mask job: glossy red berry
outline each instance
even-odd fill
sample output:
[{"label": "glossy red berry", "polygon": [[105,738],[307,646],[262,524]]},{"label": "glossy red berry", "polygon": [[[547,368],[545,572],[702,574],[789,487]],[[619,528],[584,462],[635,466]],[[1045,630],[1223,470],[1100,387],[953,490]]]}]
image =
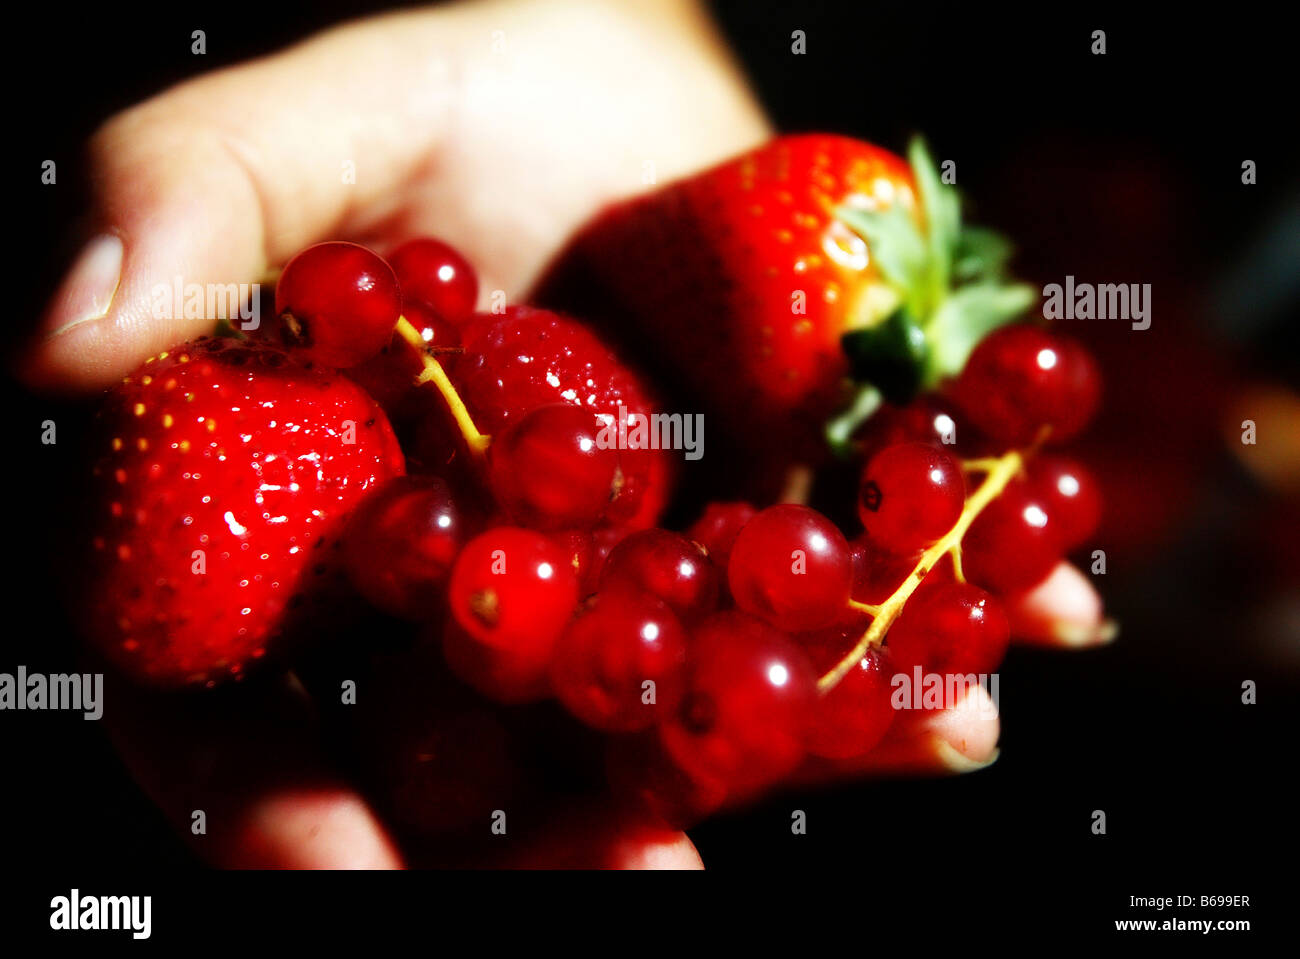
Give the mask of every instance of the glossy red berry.
[{"label": "glossy red berry", "polygon": [[562,404],[552,404],[532,410],[508,426],[493,440],[489,456],[489,472],[492,488],[501,504],[517,522],[540,530],[596,526],[617,495],[620,473],[618,451],[602,448],[597,439],[602,425],[588,409]]},{"label": "glossy red berry", "polygon": [[1068,551],[1080,546],[1096,531],[1100,519],[1102,506],[1101,494],[1095,479],[1081,464],[1064,456],[1042,455],[1031,461],[1028,468],[1030,484],[1042,498],[1052,521],[1058,523],[1061,540]]},{"label": "glossy red berry", "polygon": [[457,620],[451,619],[445,625],[442,636],[442,650],[446,663],[454,675],[488,699],[505,704],[535,703],[549,696],[549,671],[552,647],[533,644],[522,644],[518,649],[488,646],[462,628]]},{"label": "glossy red berry", "polygon": [[306,359],[324,366],[344,368],[354,366],[376,356],[389,342],[401,310],[402,299],[394,272],[384,260],[368,249],[352,243],[333,241],[309,246],[288,262],[276,286],[276,323],[262,335],[274,335]]},{"label": "glossy red berry", "polygon": [[590,591],[594,591],[598,585],[609,555],[632,531],[628,528],[623,526],[603,525],[592,532],[592,545],[588,565],[585,570],[583,583]]},{"label": "glossy red berry", "polygon": [[726,571],[732,547],[742,528],[757,514],[758,510],[748,502],[709,502],[700,518],[687,531],[688,537],[706,548],[712,560],[719,569]]},{"label": "glossy red berry", "polygon": [[886,404],[867,420],[854,437],[859,453],[867,460],[888,447],[907,442],[924,442],[956,455],[958,451],[965,455],[978,455],[984,452],[985,438],[981,437],[958,412],[954,400],[931,393],[923,393],[905,406]]},{"label": "glossy red berry", "polygon": [[729,588],[738,607],[779,627],[790,631],[818,629],[845,617],[853,575],[852,558],[847,541],[831,521],[816,511],[800,505],[782,504],[761,511],[741,531],[735,540],[728,567]]},{"label": "glossy red berry", "polygon": [[463,548],[453,567],[448,592],[449,609],[457,622],[474,640],[491,649],[516,654],[529,659],[546,659],[575,608],[578,597],[578,583],[569,558],[559,546],[539,532],[511,527],[497,527],[477,536]]},{"label": "glossy red berry", "polygon": [[406,476],[392,480],[364,500],[350,518],[345,537],[345,566],[354,585],[362,595],[380,609],[392,615],[413,620],[427,619],[441,613],[450,569],[467,537],[467,518],[458,507],[446,482],[435,476]]},{"label": "glossy red berry", "polygon": [[596,583],[591,581],[590,569],[593,558],[594,542],[591,531],[580,529],[559,531],[549,534],[551,539],[563,552],[578,579],[580,587],[579,592],[580,597],[588,596],[595,591]]},{"label": "glossy red berry", "polygon": [[686,632],[667,604],[647,594],[622,588],[598,594],[569,624],[556,646],[551,667],[552,688],[563,705],[580,720],[597,729],[624,732],[646,729],[673,713],[681,697],[687,646]]},{"label": "glossy red berry", "polygon": [[[508,425],[538,407],[560,403],[584,408],[609,429],[606,439],[617,439],[620,408],[627,416],[648,417],[657,407],[640,381],[588,328],[575,320],[546,311],[513,306],[501,314],[475,314],[461,325],[463,352],[456,367],[455,384],[479,431],[498,438]],[[644,419],[639,432],[630,425],[631,435],[618,451],[621,474],[616,495],[605,514],[610,525],[643,528],[654,525],[669,495],[675,461],[668,450],[640,447],[647,436]],[[408,445],[408,455],[427,463],[445,462],[462,442],[444,409],[433,407]]]},{"label": "glossy red berry", "polygon": [[960,465],[942,450],[922,442],[910,442],[889,447],[876,454],[866,466],[859,487],[858,512],[867,534],[875,544],[894,553],[909,554],[933,544],[952,528],[961,514],[965,499],[965,484]]},{"label": "glossy red berry", "polygon": [[759,620],[735,611],[716,614],[697,626],[687,672],[686,692],[675,715],[660,729],[664,748],[675,763],[694,778],[719,785],[735,796],[777,781],[797,767],[804,754],[804,737],[815,694],[815,678],[806,657],[785,635]]},{"label": "glossy red berry", "polygon": [[1044,426],[1050,427],[1051,442],[1062,442],[1079,432],[1090,420],[1098,405],[1100,394],[1100,376],[1094,360],[1083,346],[1030,325],[1018,325],[1003,328],[988,335],[973,351],[956,384],[955,395],[964,412],[979,429],[1008,445],[1025,446],[1035,441]]},{"label": "glossy red berry", "polygon": [[420,304],[451,324],[456,324],[474,311],[479,285],[477,275],[467,260],[450,245],[433,238],[420,238],[406,242],[390,253],[388,259],[396,275],[406,303]]},{"label": "glossy red berry", "polygon": [[806,746],[811,754],[830,759],[846,759],[866,754],[882,740],[893,722],[895,711],[891,702],[893,669],[888,650],[873,647],[843,676],[838,684],[819,696],[813,708]]},{"label": "glossy red berry", "polygon": [[864,538],[851,542],[854,575],[851,593],[853,599],[859,602],[877,605],[881,604],[898,588],[920,559],[920,551],[910,554],[899,554],[891,552]]},{"label": "glossy red berry", "polygon": [[625,586],[646,592],[664,601],[684,621],[692,621],[712,612],[717,608],[720,574],[701,545],[676,533],[656,528],[630,534],[611,551],[604,565],[600,581],[602,589]]},{"label": "glossy red berry", "polygon": [[886,644],[895,669],[902,673],[909,673],[918,665],[924,672],[942,674],[988,673],[995,670],[1004,656],[1009,642],[1009,627],[1006,615],[996,598],[974,585],[954,582],[913,597],[887,635]]},{"label": "glossy red berry", "polygon": [[611,791],[623,805],[644,815],[651,821],[659,821],[679,830],[690,827],[721,807],[728,795],[721,782],[697,779],[675,763],[665,751],[658,728],[637,734],[608,737],[606,745],[606,775]]},{"label": "glossy red berry", "polygon": [[1012,483],[980,513],[967,532],[962,542],[962,560],[965,573],[971,581],[1003,594],[1027,588],[1041,581],[1062,557],[1064,548],[1058,525],[1050,513],[1047,500],[1024,481]]},{"label": "glossy red berry", "polygon": [[792,633],[790,639],[807,655],[816,675],[821,676],[835,667],[859,642],[871,624],[871,617],[860,611],[855,611],[843,621],[821,629]]}]

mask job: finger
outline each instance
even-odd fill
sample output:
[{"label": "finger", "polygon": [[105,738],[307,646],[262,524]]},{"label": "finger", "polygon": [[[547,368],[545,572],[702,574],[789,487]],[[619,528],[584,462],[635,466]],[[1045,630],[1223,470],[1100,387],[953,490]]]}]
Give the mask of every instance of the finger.
[{"label": "finger", "polygon": [[822,782],[867,776],[929,776],[962,774],[977,771],[993,764],[997,760],[1000,725],[997,705],[984,686],[971,685],[957,703],[946,709],[935,711],[901,711],[884,740],[864,756],[843,760],[819,760],[806,764],[800,778],[808,782]]},{"label": "finger", "polygon": [[1105,617],[1101,596],[1080,570],[1066,562],[1061,562],[1045,580],[1030,590],[1006,598],[1006,607],[1014,641],[1023,645],[1074,648],[1096,647],[1113,642],[1119,630],[1115,621]]},{"label": "finger", "polygon": [[322,753],[302,692],[286,682],[270,682],[243,689],[219,690],[184,696],[158,694],[131,687],[120,680],[111,680],[104,716],[110,735],[140,786],[202,858],[214,865],[231,868],[398,868],[402,860],[387,832],[363,800],[330,767]]},{"label": "finger", "polygon": [[[329,32],[277,56],[195,79],[113,118],[94,136],[90,149],[98,234],[79,256],[52,302],[28,374],[33,381],[85,387],[110,383],[146,356],[209,328],[213,317],[205,310],[176,312],[170,292],[176,277],[185,285],[246,284],[326,232],[360,233],[385,213],[399,187],[432,152],[446,126],[447,92],[412,80],[412,70],[437,52],[437,41],[424,31],[403,29],[400,18],[384,18]],[[161,283],[170,295],[155,295]],[[356,170],[355,183],[343,174]]]},{"label": "finger", "polygon": [[233,868],[356,869],[400,869],[402,859],[380,822],[358,794],[342,784],[268,791],[251,799],[238,814],[234,841],[226,845],[221,864]]},{"label": "finger", "polygon": [[546,827],[545,835],[525,842],[523,847],[506,855],[500,864],[507,868],[536,869],[623,869],[646,870],[699,870],[704,868],[697,850],[684,832],[653,823],[633,813],[601,805],[582,808],[551,820]]},{"label": "finger", "polygon": [[[429,12],[394,14],[328,32],[278,55],[188,82],[112,119],[94,138],[91,151],[98,229],[53,299],[23,373],[34,385],[87,389],[109,384],[148,356],[207,329],[212,317],[156,316],[177,276],[187,287],[250,283],[304,246],[326,237],[381,243],[422,231],[435,231],[463,249],[480,268],[485,298],[496,287],[513,296],[525,287],[566,234],[601,204],[645,188],[647,163],[659,179],[673,177],[736,152],[766,136],[767,125],[705,18],[693,3],[677,0],[611,5],[567,2],[454,5]],[[630,116],[625,106],[632,95],[647,105]],[[655,86],[647,95],[640,78],[652,71]]]}]

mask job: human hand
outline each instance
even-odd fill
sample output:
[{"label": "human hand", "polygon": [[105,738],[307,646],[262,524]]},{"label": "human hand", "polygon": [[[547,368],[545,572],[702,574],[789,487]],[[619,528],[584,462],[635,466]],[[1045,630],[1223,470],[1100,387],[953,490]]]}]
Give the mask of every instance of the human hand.
[{"label": "human hand", "polygon": [[[86,391],[112,382],[149,355],[207,330],[211,318],[154,318],[152,288],[178,275],[201,284],[249,283],[302,247],[327,238],[346,238],[383,249],[414,234],[436,233],[463,250],[481,271],[483,288],[516,300],[569,233],[600,206],[641,189],[647,162],[661,181],[693,170],[760,142],[770,130],[727,55],[694,5],[678,0],[611,5],[568,0],[549,4],[512,0],[392,15],[331,30],[284,53],[187,83],[108,121],[90,146],[98,231],[53,300],[24,375],[44,387]],[[186,833],[192,809],[207,808],[214,825],[204,854],[221,865],[385,867],[402,864],[404,854],[359,793],[329,768],[299,691],[291,683],[245,696],[236,715],[228,698],[179,714],[172,700],[122,691],[132,701],[115,723],[114,734],[137,777]],[[880,771],[935,772],[977,768],[995,755],[997,719],[970,707],[928,718],[881,753]],[[646,828],[606,809],[602,826],[584,818],[581,829],[557,826],[556,842],[581,835],[591,864],[698,866],[698,855],[682,833]],[[1049,638],[1067,607],[1087,608],[1090,586],[1063,573],[1036,602],[1042,636]]]}]

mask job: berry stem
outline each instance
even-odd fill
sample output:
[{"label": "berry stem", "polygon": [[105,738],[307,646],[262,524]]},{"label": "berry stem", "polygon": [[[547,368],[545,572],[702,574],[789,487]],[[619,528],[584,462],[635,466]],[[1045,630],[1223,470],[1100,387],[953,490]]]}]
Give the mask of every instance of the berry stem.
[{"label": "berry stem", "polygon": [[995,469],[999,461],[997,457],[986,457],[963,460],[961,464],[963,469],[969,472],[989,472]]},{"label": "berry stem", "polygon": [[881,607],[877,605],[869,604],[850,599],[849,604],[850,608],[859,611],[864,612],[874,617],[879,616],[881,611]]},{"label": "berry stem", "polygon": [[967,582],[964,572],[962,562],[962,551],[960,543],[953,546],[951,554],[953,568],[953,572],[956,582],[963,584]]},{"label": "berry stem", "polygon": [[[833,668],[818,680],[818,691],[824,694],[834,687],[862,658],[871,647],[880,645],[890,627],[900,614],[905,603],[931,569],[947,554],[953,553],[955,562],[959,562],[956,555],[966,531],[986,506],[996,498],[1023,467],[1026,454],[1013,450],[1000,457],[968,461],[963,464],[966,468],[987,473],[981,484],[967,500],[960,517],[949,532],[927,549],[903,583],[877,608],[870,626],[855,647]],[[854,603],[855,608],[867,605]]]},{"label": "berry stem", "polygon": [[420,356],[424,368],[417,381],[417,385],[432,381],[445,401],[471,452],[477,456],[482,457],[490,444],[490,437],[480,433],[458,393],[442,366],[431,354],[419,332],[405,317],[400,316],[394,328]]}]

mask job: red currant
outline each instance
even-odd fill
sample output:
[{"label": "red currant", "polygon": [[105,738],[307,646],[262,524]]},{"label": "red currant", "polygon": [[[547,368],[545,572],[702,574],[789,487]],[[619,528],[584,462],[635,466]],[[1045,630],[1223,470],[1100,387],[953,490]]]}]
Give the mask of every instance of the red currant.
[{"label": "red currant", "polygon": [[351,516],[345,538],[345,564],[354,585],[363,596],[380,609],[395,616],[415,620],[426,619],[441,611],[442,598],[452,565],[467,536],[467,519],[457,506],[446,483],[437,476],[403,476],[390,481],[365,499]]},{"label": "red currant", "polygon": [[584,598],[596,590],[594,582],[589,589],[590,569],[593,557],[594,539],[590,530],[563,530],[549,535],[563,552],[579,581],[579,595]]},{"label": "red currant", "polygon": [[605,565],[612,550],[630,534],[631,530],[627,527],[602,525],[592,532],[592,546],[589,564],[585,572],[584,582],[593,592],[599,583]]},{"label": "red currant", "polygon": [[885,405],[866,421],[855,437],[860,452],[867,460],[886,448],[897,444],[914,441],[927,443],[953,453],[958,449],[968,453],[980,450],[981,445],[972,428],[960,419],[954,404],[951,400],[926,392],[905,406]]},{"label": "red currant", "polygon": [[490,451],[490,481],[500,503],[517,521],[539,529],[595,526],[618,493],[619,459],[617,451],[601,448],[596,439],[602,427],[594,415],[582,408],[558,403],[536,408],[507,426],[493,441]]},{"label": "red currant", "polygon": [[859,662],[843,676],[838,684],[820,696],[814,706],[807,741],[810,754],[830,759],[846,759],[866,754],[882,740],[892,723],[895,713],[891,700],[893,671],[888,650],[873,648],[868,650]]},{"label": "red currant", "polygon": [[454,620],[473,638],[486,647],[533,660],[545,660],[578,603],[578,580],[564,550],[539,532],[509,527],[497,527],[477,536],[464,547],[453,567],[447,597]]},{"label": "red currant", "polygon": [[842,622],[817,630],[805,631],[792,634],[791,639],[807,656],[816,674],[820,675],[834,668],[857,644],[870,626],[871,617],[864,613],[855,611]]},{"label": "red currant", "polygon": [[854,576],[851,594],[853,599],[859,602],[878,605],[884,602],[898,588],[920,559],[920,550],[912,554],[897,554],[884,549],[872,542],[862,539],[853,541],[852,549]]},{"label": "red currant", "polygon": [[910,442],[887,447],[872,458],[863,473],[859,490],[858,511],[866,532],[873,542],[895,553],[908,554],[932,545],[952,528],[961,514],[965,500],[965,484],[960,465],[948,454],[926,443]]},{"label": "red currant", "polygon": [[447,621],[442,638],[443,655],[450,670],[461,680],[487,698],[505,704],[519,704],[539,701],[549,695],[549,669],[552,646],[524,645],[517,650],[486,645],[463,629],[456,619]]},{"label": "red currant", "polygon": [[803,653],[785,635],[759,620],[735,611],[715,614],[696,627],[688,669],[686,692],[675,715],[660,729],[664,748],[674,762],[695,779],[720,785],[732,794],[742,794],[779,780],[798,765],[804,754],[804,735],[816,692],[812,669]]},{"label": "red currant", "polygon": [[972,581],[1003,594],[1033,586],[1047,575],[1064,554],[1064,547],[1056,522],[1050,513],[1047,500],[1023,481],[1011,482],[977,517],[965,535],[962,545],[963,568]]},{"label": "red currant", "polygon": [[655,597],[620,587],[612,592],[601,592],[568,626],[556,646],[551,668],[551,684],[557,696],[569,711],[593,728],[611,731],[631,731],[649,728],[663,716],[671,714],[680,699],[687,644],[685,631],[669,607]]},{"label": "red currant", "polygon": [[353,367],[377,355],[390,340],[401,311],[401,294],[393,270],[377,254],[356,244],[334,241],[308,247],[289,261],[279,279],[276,290],[277,329],[263,334],[278,334],[283,342],[314,363],[341,368]]},{"label": "red currant", "polygon": [[1080,546],[1096,531],[1101,516],[1102,500],[1096,481],[1088,471],[1074,460],[1062,456],[1042,455],[1031,461],[1028,468],[1030,483],[1044,501],[1052,520],[1059,523],[1060,537],[1067,551]]},{"label": "red currant", "polygon": [[416,302],[452,324],[457,324],[473,312],[477,298],[479,282],[475,272],[466,259],[451,246],[433,238],[420,238],[406,242],[390,253],[389,260],[400,284],[406,306]]},{"label": "red currant", "polygon": [[629,535],[629,531],[623,527],[602,525],[594,530],[568,530],[550,534],[570,558],[580,583],[580,596],[589,596],[597,590],[606,560],[613,548]]},{"label": "red currant", "polygon": [[1051,427],[1050,440],[1061,442],[1078,433],[1092,417],[1100,398],[1100,377],[1094,360],[1083,346],[1026,324],[1002,328],[988,335],[972,353],[956,383],[955,395],[963,410],[978,428],[1008,445],[1023,446],[1034,442],[1043,426]]},{"label": "red currant", "polygon": [[740,531],[758,512],[756,508],[747,502],[710,502],[698,520],[688,529],[687,536],[705,547],[716,566],[721,570],[727,570],[731,550]]},{"label": "red currant", "polygon": [[627,585],[647,592],[666,602],[683,621],[691,621],[715,611],[718,599],[718,572],[703,547],[681,535],[663,529],[653,528],[630,534],[610,552],[601,575],[601,589],[607,589],[619,585]]},{"label": "red currant", "polygon": [[819,629],[843,618],[847,612],[853,573],[852,558],[847,541],[830,520],[816,511],[800,505],[782,504],[761,511],[739,533],[733,547],[728,568],[729,587],[738,607],[789,631]]},{"label": "red currant", "polygon": [[612,793],[630,807],[674,828],[684,829],[694,825],[720,807],[726,799],[726,790],[720,783],[696,779],[676,764],[666,752],[657,729],[642,733],[608,738],[606,750],[606,774]]},{"label": "red currant", "polygon": [[918,665],[923,671],[941,674],[989,673],[996,669],[1006,652],[1009,640],[1008,620],[999,602],[987,592],[971,584],[953,582],[922,594],[914,595],[888,633],[886,644],[896,670],[908,674]]}]

